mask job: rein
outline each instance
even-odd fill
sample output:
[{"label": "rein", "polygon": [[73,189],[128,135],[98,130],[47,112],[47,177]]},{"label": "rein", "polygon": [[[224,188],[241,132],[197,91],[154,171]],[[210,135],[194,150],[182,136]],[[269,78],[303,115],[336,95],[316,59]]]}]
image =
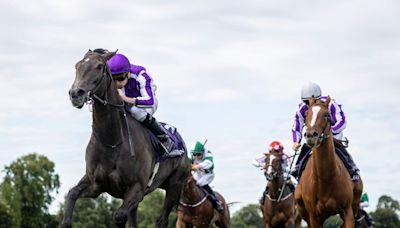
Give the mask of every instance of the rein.
[{"label": "rein", "polygon": [[191,207],[193,208],[198,206],[202,204],[207,198],[207,194],[205,194],[205,196],[198,202],[194,204],[187,204],[180,200],[180,202],[179,200],[180,204],[186,207]]}]

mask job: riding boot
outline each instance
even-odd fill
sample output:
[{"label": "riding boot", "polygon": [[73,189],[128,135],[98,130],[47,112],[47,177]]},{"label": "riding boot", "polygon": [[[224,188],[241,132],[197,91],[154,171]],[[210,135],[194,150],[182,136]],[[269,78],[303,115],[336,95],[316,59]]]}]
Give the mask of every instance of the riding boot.
[{"label": "riding boot", "polygon": [[295,166],[294,165],[292,172],[291,170],[291,175],[297,179],[299,178],[299,172],[300,166],[299,168],[300,162],[307,154],[311,148],[308,145],[304,144],[303,144],[300,150],[300,153],[296,161]]},{"label": "riding boot", "polygon": [[365,220],[368,226],[369,227],[373,227],[374,224],[375,226],[375,223],[373,219],[364,209],[360,209],[362,214],[365,216]]},{"label": "riding boot", "polygon": [[339,149],[342,153],[336,151],[339,157],[343,162],[348,170],[349,173],[353,181],[357,181],[359,178],[359,170],[354,161],[352,157],[348,152],[345,147],[341,146],[339,146],[336,144],[335,144]]},{"label": "riding boot", "polygon": [[262,196],[259,201],[260,205],[263,206],[265,201],[265,198],[268,193],[269,190],[267,185],[266,187],[262,195]]},{"label": "riding boot", "polygon": [[157,121],[154,117],[149,114],[147,114],[146,118],[142,122],[148,129],[154,133],[161,142],[161,144],[164,150],[164,152],[163,156],[167,156],[172,149],[174,145],[174,143],[167,133],[164,130]]},{"label": "riding boot", "polygon": [[221,201],[218,200],[215,194],[209,185],[204,185],[203,188],[204,189],[209,193],[207,197],[211,202],[214,208],[220,213],[224,210],[224,208]]}]

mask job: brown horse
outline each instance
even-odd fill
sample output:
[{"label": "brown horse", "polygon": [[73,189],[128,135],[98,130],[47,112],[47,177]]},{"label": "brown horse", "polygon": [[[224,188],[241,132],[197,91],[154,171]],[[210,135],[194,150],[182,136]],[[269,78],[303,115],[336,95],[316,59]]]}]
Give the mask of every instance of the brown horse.
[{"label": "brown horse", "polygon": [[127,221],[129,227],[137,227],[136,217],[138,206],[144,196],[157,188],[162,188],[167,190],[162,212],[157,221],[156,227],[167,227],[168,217],[173,207],[178,203],[183,184],[190,171],[190,167],[186,149],[184,145],[184,154],[180,157],[170,158],[158,163],[159,158],[154,148],[156,144],[153,136],[149,134],[149,130],[144,127],[136,120],[126,113],[123,102],[119,96],[116,87],[106,63],[116,52],[101,55],[90,50],[76,65],[76,78],[69,92],[72,105],[80,109],[89,100],[93,101],[93,113],[92,134],[86,149],[86,173],[81,179],[78,184],[69,191],[66,201],[65,212],[62,227],[72,227],[72,213],[77,199],[83,197],[97,198],[104,191],[115,197],[123,199],[123,205],[115,212],[115,222],[118,227],[124,227]]},{"label": "brown horse", "polygon": [[187,179],[182,192],[180,200],[180,204],[177,210],[177,217],[176,228],[182,228],[191,227],[202,228],[211,227],[214,223],[217,227],[230,228],[230,214],[229,209],[222,195],[217,192],[215,192],[216,197],[223,203],[224,207],[224,212],[219,213],[214,209],[211,203],[207,198],[207,194],[196,184],[192,176],[189,176]]},{"label": "brown horse", "polygon": [[268,193],[265,197],[264,203],[261,207],[266,228],[275,227],[294,227],[295,221],[295,204],[293,192],[289,188],[286,184],[283,190],[283,192],[281,195],[282,187],[286,178],[285,178],[283,174],[284,173],[282,165],[283,159],[286,159],[282,153],[273,152],[266,154],[265,162],[265,174],[268,181],[267,185]]},{"label": "brown horse", "polygon": [[355,226],[355,217],[358,212],[363,187],[361,178],[354,184],[342,161],[337,155],[335,151],[333,137],[331,131],[330,113],[328,107],[330,100],[329,96],[325,103],[319,100],[311,99],[306,118],[306,129],[305,136],[306,142],[312,149],[312,154],[304,170],[298,186],[295,192],[295,198],[297,202],[299,211],[310,227],[322,227],[325,220],[332,215],[339,214],[344,222],[342,226],[347,228]]}]

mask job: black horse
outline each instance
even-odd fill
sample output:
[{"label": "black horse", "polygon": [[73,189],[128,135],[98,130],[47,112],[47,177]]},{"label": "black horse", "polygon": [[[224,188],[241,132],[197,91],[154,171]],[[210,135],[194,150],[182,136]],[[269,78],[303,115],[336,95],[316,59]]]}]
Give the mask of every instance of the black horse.
[{"label": "black horse", "polygon": [[[156,153],[154,138],[146,128],[129,115],[126,115],[123,102],[120,98],[106,63],[116,52],[101,54],[89,50],[82,59],[76,65],[76,78],[69,92],[73,107],[81,108],[89,100],[93,101],[93,120],[91,137],[86,149],[86,173],[75,187],[69,191],[66,201],[65,212],[62,227],[72,227],[72,215],[76,200],[82,197],[97,198],[101,193],[106,192],[115,197],[123,199],[123,204],[115,213],[115,222],[118,227],[125,227],[126,222],[131,227],[137,227],[136,217],[138,206],[144,196],[157,188],[166,189],[166,194],[162,212],[157,220],[156,227],[167,227],[168,217],[172,209],[179,201],[184,181],[190,172],[190,164],[188,160],[186,147],[183,142],[184,155],[178,157],[163,159]],[[177,132],[178,138],[183,141],[181,137]]]}]

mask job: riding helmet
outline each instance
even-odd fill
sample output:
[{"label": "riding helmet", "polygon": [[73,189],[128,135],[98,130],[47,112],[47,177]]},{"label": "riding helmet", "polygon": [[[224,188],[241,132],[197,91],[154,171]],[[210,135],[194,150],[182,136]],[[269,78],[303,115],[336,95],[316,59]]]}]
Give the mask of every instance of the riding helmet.
[{"label": "riding helmet", "polygon": [[107,61],[107,64],[110,70],[113,75],[118,74],[129,72],[130,72],[130,68],[131,66],[129,61],[128,58],[121,54],[115,54],[111,59]]},{"label": "riding helmet", "polygon": [[271,152],[276,151],[282,153],[284,148],[283,144],[278,141],[275,141],[271,142],[268,148],[268,151]]},{"label": "riding helmet", "polygon": [[309,83],[303,86],[301,90],[301,98],[303,101],[308,100],[312,97],[319,99],[321,96],[321,91],[320,87],[316,83],[310,82]]},{"label": "riding helmet", "polygon": [[192,144],[190,149],[192,154],[203,154],[205,149],[204,150],[204,146],[201,142],[197,141],[196,142]]}]

